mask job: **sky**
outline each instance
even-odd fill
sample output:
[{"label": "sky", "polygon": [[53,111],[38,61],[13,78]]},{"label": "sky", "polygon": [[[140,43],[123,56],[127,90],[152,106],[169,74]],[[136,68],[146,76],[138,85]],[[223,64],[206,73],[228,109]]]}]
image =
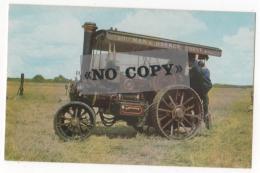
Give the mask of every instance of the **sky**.
[{"label": "sky", "polygon": [[83,29],[80,27],[86,22],[95,22],[99,29],[108,29],[113,26],[122,31],[155,36],[176,40],[206,45],[216,47],[222,49],[222,57],[211,57],[206,63],[211,73],[211,79],[213,83],[241,85],[253,85],[254,53],[255,13],[241,12],[224,12],[202,11],[159,10],[143,9],[111,8],[92,8],[88,7],[23,5],[10,5],[9,14],[8,57],[8,77],[19,77],[21,73],[25,73],[26,78],[31,78],[37,74],[41,74],[46,78],[52,78],[59,75],[72,79],[76,76],[76,71],[80,69],[80,57],[82,53],[83,37]]}]

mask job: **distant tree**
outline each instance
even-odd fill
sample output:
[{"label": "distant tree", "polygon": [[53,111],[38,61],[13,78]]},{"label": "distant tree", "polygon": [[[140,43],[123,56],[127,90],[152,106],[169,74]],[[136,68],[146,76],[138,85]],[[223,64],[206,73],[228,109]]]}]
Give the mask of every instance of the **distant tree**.
[{"label": "distant tree", "polygon": [[53,81],[56,82],[68,82],[69,80],[63,76],[62,75],[58,75],[60,76],[54,77]]},{"label": "distant tree", "polygon": [[45,79],[42,75],[39,74],[35,75],[32,79],[32,81],[37,82],[41,82],[45,81]]}]

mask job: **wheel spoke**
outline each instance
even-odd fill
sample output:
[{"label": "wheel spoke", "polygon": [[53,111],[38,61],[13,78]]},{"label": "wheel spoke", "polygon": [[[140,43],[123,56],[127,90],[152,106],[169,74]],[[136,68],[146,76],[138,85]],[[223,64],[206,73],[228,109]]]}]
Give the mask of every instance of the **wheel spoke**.
[{"label": "wheel spoke", "polygon": [[178,96],[178,90],[177,88],[176,93],[175,100],[177,100]]},{"label": "wheel spoke", "polygon": [[171,123],[172,123],[173,120],[171,119],[165,124],[163,124],[165,125],[161,128],[164,129]]},{"label": "wheel spoke", "polygon": [[172,111],[167,109],[159,108],[158,111],[169,112],[167,113],[172,113]]},{"label": "wheel spoke", "polygon": [[64,114],[60,115],[60,118],[64,120],[70,120],[72,117],[71,113],[70,115],[69,113],[70,117],[66,116],[67,115],[65,114],[69,112],[65,112]]},{"label": "wheel spoke", "polygon": [[64,123],[58,123],[57,125],[58,127],[67,126],[70,124],[68,123],[62,122]]},{"label": "wheel spoke", "polygon": [[163,103],[169,108],[173,108],[164,100],[166,99],[162,98]]},{"label": "wheel spoke", "polygon": [[182,92],[181,98],[180,105],[182,105],[184,98],[184,92]]},{"label": "wheel spoke", "polygon": [[70,112],[70,108],[66,113],[70,114],[71,116],[72,117],[73,117],[73,113]]},{"label": "wheel spoke", "polygon": [[90,131],[90,127],[89,129],[88,125],[84,125],[84,127],[83,125],[84,129],[88,131],[89,133]]},{"label": "wheel spoke", "polygon": [[186,108],[185,111],[185,112],[189,112],[188,111],[193,109],[195,105],[193,103],[193,105]]},{"label": "wheel spoke", "polygon": [[188,123],[192,128],[193,126],[193,125],[189,120],[188,122],[187,118],[183,117],[183,120]]},{"label": "wheel spoke", "polygon": [[183,104],[183,106],[184,106],[192,100],[193,100],[193,97],[191,97],[187,99]]},{"label": "wheel spoke", "polygon": [[74,107],[72,107],[72,112],[73,110],[72,114],[72,117],[75,118],[77,114],[77,109],[74,105]]},{"label": "wheel spoke", "polygon": [[78,115],[78,108],[75,108],[74,115],[74,117],[77,117]]},{"label": "wheel spoke", "polygon": [[80,125],[78,124],[77,128],[79,132],[79,134],[82,138],[83,135],[83,132]]},{"label": "wheel spoke", "polygon": [[164,115],[160,118],[159,119],[160,122],[166,118],[171,116],[168,116],[167,114],[165,115]]},{"label": "wheel spoke", "polygon": [[191,114],[187,114],[186,112],[185,116],[186,116],[199,119],[200,120],[201,119],[199,115]]},{"label": "wheel spoke", "polygon": [[72,138],[76,139],[76,127],[74,125],[72,128],[72,132],[71,130],[72,134]]},{"label": "wheel spoke", "polygon": [[[178,120],[177,122],[177,132],[179,132],[180,126],[180,124]],[[179,136],[179,133],[177,133],[177,136]]]},{"label": "wheel spoke", "polygon": [[172,137],[173,133],[173,122],[171,125],[171,129],[170,134]]},{"label": "wheel spoke", "polygon": [[169,94],[168,96],[173,106],[176,107],[176,105],[171,96]]}]

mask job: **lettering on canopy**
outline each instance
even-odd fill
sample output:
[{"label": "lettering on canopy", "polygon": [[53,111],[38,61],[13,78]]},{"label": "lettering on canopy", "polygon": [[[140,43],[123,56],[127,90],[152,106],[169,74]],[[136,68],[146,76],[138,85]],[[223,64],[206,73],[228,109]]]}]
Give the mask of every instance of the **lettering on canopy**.
[{"label": "lettering on canopy", "polygon": [[221,51],[217,49],[210,47],[203,47],[200,45],[193,44],[176,41],[171,41],[166,39],[163,41],[158,40],[155,38],[151,37],[147,37],[147,36],[143,38],[141,37],[134,37],[130,35],[121,35],[116,33],[108,32],[107,37],[107,39],[112,41],[119,42],[123,42],[132,44],[136,44],[153,47],[160,48],[171,49],[175,49],[184,51],[191,52],[198,54],[210,55],[215,56],[221,56]]}]

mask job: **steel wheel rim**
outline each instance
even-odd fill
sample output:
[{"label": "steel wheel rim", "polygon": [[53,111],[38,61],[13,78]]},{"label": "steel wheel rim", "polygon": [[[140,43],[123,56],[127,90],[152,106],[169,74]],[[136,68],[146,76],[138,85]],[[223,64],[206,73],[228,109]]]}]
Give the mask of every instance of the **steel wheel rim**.
[{"label": "steel wheel rim", "polygon": [[95,125],[94,118],[90,115],[92,114],[90,110],[85,107],[84,105],[74,104],[69,104],[71,105],[67,105],[60,110],[58,112],[56,116],[55,125],[56,130],[61,134],[64,139],[75,140],[83,139],[89,136],[90,135],[92,130]]},{"label": "steel wheel rim", "polygon": [[203,111],[200,99],[198,95],[195,91],[190,88],[184,87],[179,88],[175,88],[167,90],[161,94],[161,96],[157,104],[157,121],[158,127],[162,135],[170,139],[186,139],[192,137],[197,131],[200,126],[202,118]]}]

